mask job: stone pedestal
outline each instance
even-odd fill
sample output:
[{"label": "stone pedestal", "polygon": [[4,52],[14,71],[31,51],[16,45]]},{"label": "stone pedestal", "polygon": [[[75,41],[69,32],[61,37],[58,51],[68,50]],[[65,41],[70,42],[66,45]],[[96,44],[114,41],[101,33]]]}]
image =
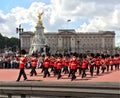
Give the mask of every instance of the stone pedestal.
[{"label": "stone pedestal", "polygon": [[40,52],[41,48],[42,48],[46,47],[44,46],[48,44],[47,43],[46,39],[44,35],[44,27],[42,25],[38,24],[37,23],[35,34],[33,38],[32,42],[29,53],[30,55],[37,52]]}]

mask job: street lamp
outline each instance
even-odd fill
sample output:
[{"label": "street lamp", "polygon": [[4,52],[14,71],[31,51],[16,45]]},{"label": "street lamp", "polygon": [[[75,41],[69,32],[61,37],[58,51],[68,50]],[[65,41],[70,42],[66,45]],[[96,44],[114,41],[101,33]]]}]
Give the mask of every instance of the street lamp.
[{"label": "street lamp", "polygon": [[18,39],[19,38],[18,42],[19,48],[19,52],[21,56],[21,42],[20,35],[23,31],[23,28],[22,28],[20,23],[19,27],[16,28],[16,33],[20,34],[19,35]]}]

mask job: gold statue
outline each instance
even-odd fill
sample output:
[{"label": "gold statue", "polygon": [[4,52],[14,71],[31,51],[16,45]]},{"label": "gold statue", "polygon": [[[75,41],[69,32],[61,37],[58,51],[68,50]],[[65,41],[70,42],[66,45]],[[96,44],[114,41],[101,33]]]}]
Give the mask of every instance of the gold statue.
[{"label": "gold statue", "polygon": [[41,14],[40,12],[38,16],[38,20],[37,24],[40,25],[44,25],[42,23],[41,16],[43,15],[43,11]]}]

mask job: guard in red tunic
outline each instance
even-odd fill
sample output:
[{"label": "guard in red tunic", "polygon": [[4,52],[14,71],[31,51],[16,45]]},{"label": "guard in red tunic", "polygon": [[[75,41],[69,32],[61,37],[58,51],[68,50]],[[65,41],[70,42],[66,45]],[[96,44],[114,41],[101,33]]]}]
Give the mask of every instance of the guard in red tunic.
[{"label": "guard in red tunic", "polygon": [[78,60],[77,68],[79,72],[79,75],[81,75],[82,69],[82,61],[83,60],[79,59]]},{"label": "guard in red tunic", "polygon": [[97,75],[99,75],[100,66],[101,64],[100,63],[100,59],[98,58],[96,58],[95,64],[97,69],[96,74]]},{"label": "guard in red tunic", "polygon": [[23,53],[19,59],[19,68],[20,70],[18,78],[16,81],[20,81],[21,76],[23,75],[25,81],[27,78],[27,77],[24,70],[25,66],[26,61],[27,63],[27,59],[28,58],[24,57]]},{"label": "guard in red tunic", "polygon": [[68,58],[65,56],[62,60],[63,70],[64,74],[68,74],[69,72],[68,68],[69,64]]},{"label": "guard in red tunic", "polygon": [[54,62],[55,60],[53,56],[51,56],[50,59],[50,64],[51,72],[55,73],[54,72]]},{"label": "guard in red tunic", "polygon": [[105,64],[107,68],[107,73],[109,71],[109,67],[110,63],[109,65],[110,59],[111,58],[106,58],[105,60]]},{"label": "guard in red tunic", "polygon": [[120,55],[118,58],[119,65],[118,66],[118,70],[120,66]]},{"label": "guard in red tunic", "polygon": [[75,57],[73,57],[71,61],[69,67],[70,65],[71,75],[72,75],[71,80],[72,80],[76,79],[75,72],[76,74],[77,67],[77,63],[79,62],[77,62]]},{"label": "guard in red tunic", "polygon": [[106,69],[106,62],[104,61],[106,61],[104,57],[103,57],[100,62],[101,63],[101,67],[102,73],[104,73]]},{"label": "guard in red tunic", "polygon": [[60,79],[62,75],[61,75],[62,63],[60,58],[58,58],[56,63],[57,75],[58,75],[57,79]]},{"label": "guard in red tunic", "polygon": [[115,57],[111,56],[109,62],[110,67],[111,65],[111,72],[113,70],[114,60],[114,58]]},{"label": "guard in red tunic", "polygon": [[85,59],[83,57],[82,64],[82,78],[86,77],[86,72],[87,64]]},{"label": "guard in red tunic", "polygon": [[48,56],[47,55],[43,61],[44,70],[44,74],[43,78],[46,78],[47,74],[49,78],[50,74],[48,70],[50,66],[50,60]]},{"label": "guard in red tunic", "polygon": [[114,59],[115,70],[119,69],[119,59],[120,58],[116,57]]},{"label": "guard in red tunic", "polygon": [[92,77],[94,72],[95,60],[97,59],[93,58],[90,58],[89,63],[90,73]]},{"label": "guard in red tunic", "polygon": [[30,76],[33,76],[34,73],[35,77],[37,75],[36,68],[38,60],[37,57],[33,56],[30,62],[31,62],[31,65],[32,69],[30,73]]}]

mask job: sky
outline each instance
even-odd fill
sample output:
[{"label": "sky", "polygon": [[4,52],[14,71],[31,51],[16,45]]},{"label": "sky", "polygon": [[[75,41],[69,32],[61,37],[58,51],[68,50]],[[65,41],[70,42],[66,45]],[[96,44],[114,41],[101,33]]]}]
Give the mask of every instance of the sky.
[{"label": "sky", "polygon": [[[75,29],[77,33],[78,32],[97,32],[101,30],[104,31],[115,31],[116,35],[115,36],[115,44],[116,46],[120,46],[120,0],[0,0],[0,33],[5,36],[10,37],[18,37],[18,34],[16,33],[16,29],[21,23],[22,28],[24,28],[24,31],[35,31],[35,28],[37,21],[38,16],[37,18],[39,12],[44,12],[44,13],[42,17],[43,25],[45,28],[45,32],[58,32],[58,29]],[[69,22],[67,22],[67,20],[72,20]]]}]

